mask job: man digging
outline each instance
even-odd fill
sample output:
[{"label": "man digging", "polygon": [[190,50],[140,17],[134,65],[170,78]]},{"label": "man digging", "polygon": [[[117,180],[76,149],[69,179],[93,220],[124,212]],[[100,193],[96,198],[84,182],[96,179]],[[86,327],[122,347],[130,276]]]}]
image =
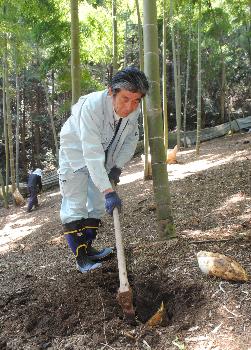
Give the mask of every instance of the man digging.
[{"label": "man digging", "polygon": [[72,113],[62,128],[60,135],[59,170],[58,169],[60,188],[62,199],[60,215],[64,230],[64,234],[68,244],[75,256],[77,269],[83,273],[99,268],[102,260],[112,253],[112,248],[105,248],[99,251],[92,246],[101,223],[101,218],[105,213],[105,209],[111,216],[115,207],[120,210],[122,206],[121,200],[112,187],[111,182],[118,183],[122,168],[132,157],[135,151],[138,140],[138,117],[140,113],[140,102],[150,88],[145,74],[136,68],[129,67],[120,71],[113,77],[108,90],[94,92],[80,98],[78,102],[72,107]]}]

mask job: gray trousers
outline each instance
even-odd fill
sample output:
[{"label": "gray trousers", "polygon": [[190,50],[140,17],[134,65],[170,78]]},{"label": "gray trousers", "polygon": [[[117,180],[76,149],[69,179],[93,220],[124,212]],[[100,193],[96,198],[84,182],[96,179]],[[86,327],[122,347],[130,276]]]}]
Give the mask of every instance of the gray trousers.
[{"label": "gray trousers", "polygon": [[62,196],[62,199],[60,213],[60,217],[63,225],[64,224],[77,220],[91,218],[95,218],[100,219],[105,213],[104,200],[104,196],[94,184],[91,178],[87,166],[74,172],[70,170],[60,174],[60,168],[58,172],[59,176],[60,191]]}]

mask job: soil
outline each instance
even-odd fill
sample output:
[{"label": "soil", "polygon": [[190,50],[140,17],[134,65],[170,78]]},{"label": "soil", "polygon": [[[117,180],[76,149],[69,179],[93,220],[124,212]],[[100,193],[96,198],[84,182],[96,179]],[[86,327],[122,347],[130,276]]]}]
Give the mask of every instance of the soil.
[{"label": "soil", "polygon": [[[250,180],[251,134],[243,133],[201,143],[200,157],[195,158],[195,147],[181,150],[177,156],[178,164],[168,165],[171,200],[177,235],[176,240],[159,240],[158,226],[152,186],[152,181],[143,181],[143,162],[140,157],[135,157],[124,169],[118,191],[124,203],[124,209],[120,217],[124,240],[129,282],[133,292],[133,302],[136,313],[136,324],[132,325],[126,323],[116,297],[119,286],[119,279],[116,255],[103,263],[102,268],[88,274],[82,274],[76,271],[74,259],[64,240],[59,217],[60,195],[58,188],[41,194],[39,198],[40,207],[28,214],[25,207],[0,208],[0,251],[1,255],[0,266],[0,349],[22,350],[49,349],[81,350],[86,349],[124,349],[251,350],[251,282],[234,282],[202,274],[195,255],[202,250],[224,254],[238,261],[247,272],[251,275],[251,184]],[[95,247],[115,246],[114,230],[112,218],[106,214]],[[147,322],[161,306],[163,301],[162,323],[150,327]]]}]

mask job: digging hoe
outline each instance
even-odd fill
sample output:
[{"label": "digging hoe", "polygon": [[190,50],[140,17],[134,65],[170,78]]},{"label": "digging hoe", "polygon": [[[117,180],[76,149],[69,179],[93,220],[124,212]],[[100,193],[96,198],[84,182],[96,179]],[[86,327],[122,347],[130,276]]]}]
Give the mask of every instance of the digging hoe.
[{"label": "digging hoe", "polygon": [[129,284],[127,274],[125,257],[123,243],[121,230],[120,226],[119,213],[117,208],[114,208],[113,213],[114,224],[115,232],[116,245],[118,265],[120,285],[117,296],[117,299],[123,311],[125,321],[130,324],[135,324],[135,312],[133,306],[133,297],[132,290]]}]

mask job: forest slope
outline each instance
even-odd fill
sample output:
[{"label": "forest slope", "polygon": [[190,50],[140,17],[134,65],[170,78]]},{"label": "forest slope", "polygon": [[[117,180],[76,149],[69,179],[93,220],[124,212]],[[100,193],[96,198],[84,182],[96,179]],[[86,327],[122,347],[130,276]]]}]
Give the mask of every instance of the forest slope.
[{"label": "forest slope", "polygon": [[[127,325],[123,322],[121,310],[115,298],[119,284],[116,257],[104,263],[100,270],[88,275],[82,275],[76,271],[73,257],[70,253],[63,238],[59,217],[60,197],[58,189],[42,194],[39,199],[41,204],[38,210],[28,214],[25,208],[0,209],[0,257],[0,349],[22,350],[49,349],[81,350],[86,349],[124,349],[251,350],[251,283],[234,283],[202,275],[197,265],[196,254],[201,250],[218,252],[236,258],[251,275],[251,185],[250,181],[251,133],[233,135],[201,143],[201,157],[196,161],[194,147],[178,153],[178,164],[168,166],[174,218],[176,224],[178,239],[159,243],[151,181],[142,181],[143,165],[140,157],[133,159],[123,172],[122,180],[118,189],[124,203],[124,210],[121,216],[121,224],[124,234],[129,280],[132,287],[138,324],[134,326]],[[106,215],[96,246],[115,245],[112,219]],[[166,308],[166,319],[161,326],[152,329],[146,328],[145,323],[159,307],[163,300]]]}]

